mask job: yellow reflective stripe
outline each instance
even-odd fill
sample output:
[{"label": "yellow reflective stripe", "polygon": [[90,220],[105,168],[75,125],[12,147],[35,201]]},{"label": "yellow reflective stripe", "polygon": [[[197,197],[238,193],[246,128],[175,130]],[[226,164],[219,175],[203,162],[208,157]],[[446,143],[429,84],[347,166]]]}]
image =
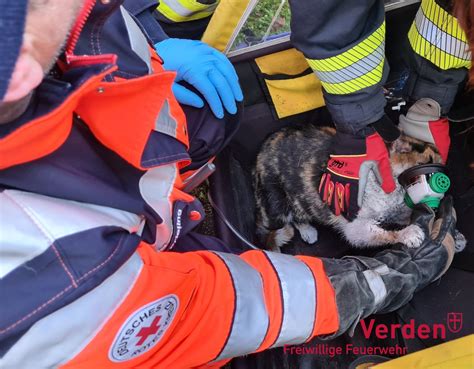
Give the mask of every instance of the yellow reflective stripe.
[{"label": "yellow reflective stripe", "polygon": [[327,92],[334,94],[349,94],[377,84],[381,81],[383,73],[384,64],[385,38],[385,21],[379,28],[362,41],[350,49],[338,55],[324,59],[308,59],[308,63],[315,72]]},{"label": "yellow reflective stripe", "polygon": [[443,9],[436,4],[434,0],[424,0],[410,29],[408,36],[411,45],[414,51],[440,68],[444,70],[454,68],[469,68],[471,64],[471,58],[465,34],[460,27],[456,19]]},{"label": "yellow reflective stripe", "polygon": [[324,59],[308,59],[308,62],[313,70],[324,72],[332,72],[349,66],[363,58],[364,58],[373,53],[383,43],[385,38],[385,21],[380,27],[364,40],[352,48],[339,55]]},{"label": "yellow reflective stripe", "polygon": [[179,0],[179,3],[184,7],[193,12],[196,12],[205,11],[210,8],[215,9],[216,5],[219,1],[217,1],[211,4],[204,4],[194,0]]},{"label": "yellow reflective stripe", "polygon": [[324,88],[328,93],[337,94],[347,94],[352,93],[371,86],[375,85],[380,82],[383,74],[384,60],[384,59],[373,69],[369,72],[361,76],[345,82],[339,83],[330,83],[321,81]]},{"label": "yellow reflective stripe", "polygon": [[418,32],[415,25],[412,25],[408,35],[410,43],[414,51],[418,54],[424,58],[428,60],[438,67],[444,70],[455,68],[469,68],[471,64],[470,60],[459,58],[449,54],[440,49],[423,38]]},{"label": "yellow reflective stripe", "polygon": [[461,40],[467,43],[467,38],[465,33],[459,24],[456,18],[454,17],[441,7],[437,4],[435,0],[423,0],[420,10],[425,16],[427,18],[440,29],[448,34]]},{"label": "yellow reflective stripe", "polygon": [[201,19],[212,15],[217,7],[219,0],[212,4],[202,4],[194,0],[161,0],[157,7],[157,11],[167,18],[174,22],[183,22]]}]

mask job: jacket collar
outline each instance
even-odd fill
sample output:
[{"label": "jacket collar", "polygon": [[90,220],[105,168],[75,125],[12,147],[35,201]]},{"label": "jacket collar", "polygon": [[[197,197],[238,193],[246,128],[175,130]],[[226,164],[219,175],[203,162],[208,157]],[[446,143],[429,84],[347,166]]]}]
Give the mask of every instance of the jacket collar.
[{"label": "jacket collar", "polygon": [[[105,76],[116,68],[109,65],[100,65],[93,68],[101,71],[90,77],[90,69],[87,77],[82,76],[76,86],[72,83],[50,79],[45,79],[37,90],[27,111],[15,121],[8,124],[15,128],[10,132],[0,139],[0,170],[16,165],[31,161],[47,155],[61,146],[69,135],[73,119],[73,114],[82,96],[97,88]],[[33,115],[35,119],[30,119]]]}]

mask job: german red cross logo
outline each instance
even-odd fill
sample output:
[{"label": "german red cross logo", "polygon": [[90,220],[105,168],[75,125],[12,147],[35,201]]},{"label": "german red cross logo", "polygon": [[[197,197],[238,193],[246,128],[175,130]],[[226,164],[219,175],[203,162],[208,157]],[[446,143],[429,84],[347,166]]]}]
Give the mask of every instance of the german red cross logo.
[{"label": "german red cross logo", "polygon": [[173,295],[169,295],[144,306],[130,315],[122,326],[118,332],[110,349],[109,354],[110,361],[121,362],[133,359],[147,352],[157,345],[164,335],[171,324],[175,316],[178,309],[179,303],[177,296]]},{"label": "german red cross logo", "polygon": [[461,313],[450,312],[447,316],[447,320],[448,328],[452,333],[457,333],[461,331],[463,322],[463,314]]},{"label": "german red cross logo", "polygon": [[144,343],[150,335],[156,334],[160,327],[158,324],[161,320],[161,316],[157,316],[153,321],[151,326],[142,328],[138,333],[137,336],[141,337],[139,342],[138,340],[137,345],[140,345]]}]

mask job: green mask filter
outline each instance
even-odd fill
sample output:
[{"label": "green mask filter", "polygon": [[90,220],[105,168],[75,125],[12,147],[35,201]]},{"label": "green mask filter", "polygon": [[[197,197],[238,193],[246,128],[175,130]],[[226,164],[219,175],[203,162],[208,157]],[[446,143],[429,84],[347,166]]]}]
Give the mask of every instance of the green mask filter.
[{"label": "green mask filter", "polygon": [[450,187],[450,180],[446,173],[447,171],[445,166],[438,164],[425,164],[423,165],[415,166],[405,171],[399,176],[398,181],[404,188],[406,192],[405,199],[405,203],[411,208],[420,203],[424,203],[433,208],[438,208],[441,200]]}]

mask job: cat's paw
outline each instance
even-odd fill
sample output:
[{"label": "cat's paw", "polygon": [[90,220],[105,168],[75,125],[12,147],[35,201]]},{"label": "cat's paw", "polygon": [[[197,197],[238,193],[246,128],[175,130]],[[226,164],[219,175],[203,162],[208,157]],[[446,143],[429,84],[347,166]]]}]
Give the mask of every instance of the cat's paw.
[{"label": "cat's paw", "polygon": [[399,242],[405,245],[410,248],[415,248],[420,247],[423,242],[425,238],[425,233],[418,225],[412,224],[399,232]]},{"label": "cat's paw", "polygon": [[312,226],[308,224],[295,224],[295,225],[298,230],[303,241],[309,244],[314,244],[318,239],[318,233],[317,229]]},{"label": "cat's paw", "polygon": [[293,226],[289,225],[285,225],[284,227],[272,232],[271,236],[272,240],[271,245],[272,248],[280,248],[289,242],[294,236],[294,230]]}]

